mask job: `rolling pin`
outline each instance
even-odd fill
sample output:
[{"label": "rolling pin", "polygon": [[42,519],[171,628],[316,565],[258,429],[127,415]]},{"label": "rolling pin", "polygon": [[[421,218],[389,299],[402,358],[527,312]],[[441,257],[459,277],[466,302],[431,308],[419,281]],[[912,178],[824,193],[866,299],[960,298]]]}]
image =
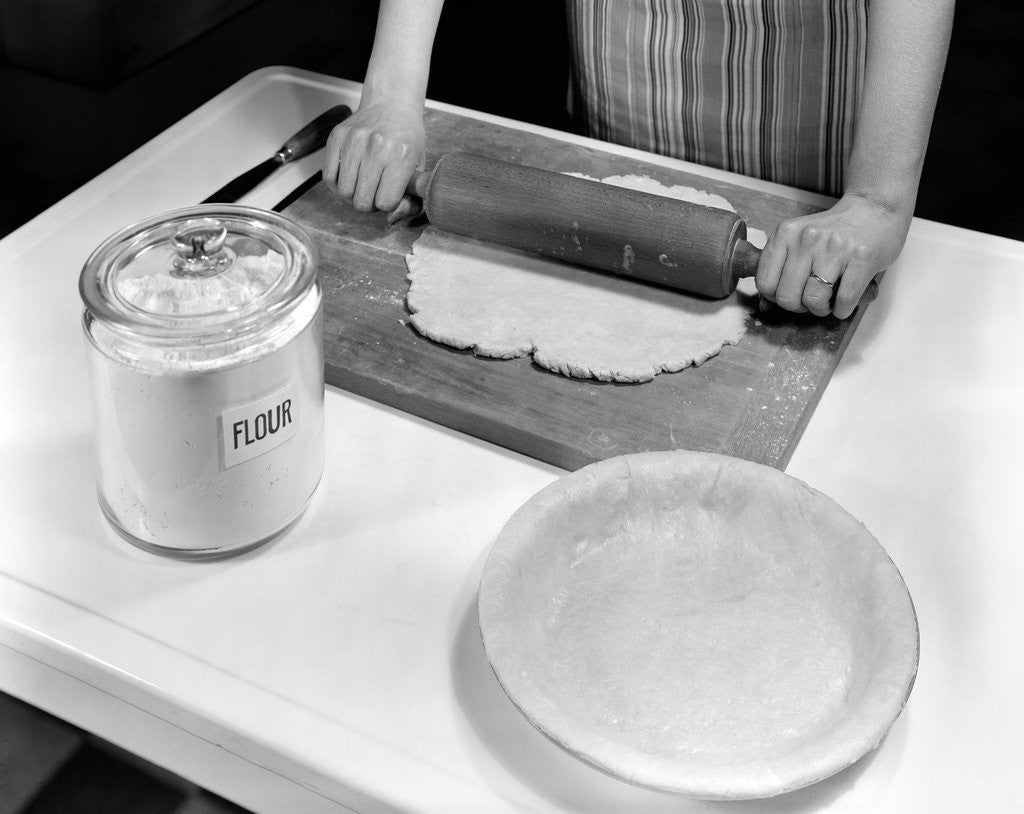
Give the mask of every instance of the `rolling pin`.
[{"label": "rolling pin", "polygon": [[422,200],[428,221],[442,230],[710,297],[723,298],[734,291],[738,278],[755,275],[761,251],[746,240],[746,223],[732,212],[472,154],[455,152],[442,155],[433,169],[413,175],[408,191]]}]

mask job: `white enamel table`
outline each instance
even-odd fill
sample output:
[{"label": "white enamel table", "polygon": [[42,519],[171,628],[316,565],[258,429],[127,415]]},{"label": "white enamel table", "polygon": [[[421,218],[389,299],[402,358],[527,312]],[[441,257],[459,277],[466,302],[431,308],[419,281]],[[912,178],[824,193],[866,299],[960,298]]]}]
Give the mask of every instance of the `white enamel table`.
[{"label": "white enamel table", "polygon": [[[243,558],[199,565],[170,561],[133,550],[105,528],[94,500],[89,409],[79,325],[78,274],[87,253],[115,229],[146,216],[193,203],[275,150],[296,128],[332,103],[357,103],[359,85],[291,69],[265,69],[248,77],[0,243],[0,365],[6,386],[0,404],[0,687],[258,812],[421,811],[703,811],[718,807],[632,788],[576,762],[535,732],[505,698],[489,670],[476,630],[474,590],[488,547],[507,516],[532,493],[562,474],[559,470],[330,388],[327,396],[328,462],[325,480],[310,511],[287,538]],[[730,811],[1015,811],[1023,810],[1024,584],[1024,364],[1018,327],[1024,308],[1024,244],[916,220],[905,251],[857,331],[787,470],[823,491],[866,523],[899,565],[916,602],[922,637],[921,671],[909,705],[879,750],[835,778],[779,799],[727,806]],[[269,208],[319,167],[313,156],[263,186],[243,202]]]}]

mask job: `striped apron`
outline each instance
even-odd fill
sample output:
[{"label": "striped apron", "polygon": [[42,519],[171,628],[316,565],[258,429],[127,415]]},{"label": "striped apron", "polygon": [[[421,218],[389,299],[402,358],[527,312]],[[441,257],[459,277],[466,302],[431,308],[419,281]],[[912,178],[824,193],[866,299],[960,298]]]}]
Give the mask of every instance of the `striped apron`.
[{"label": "striped apron", "polygon": [[568,21],[573,60],[573,108],[586,133],[597,138],[826,194],[840,195],[862,86],[868,0],[568,0]]}]

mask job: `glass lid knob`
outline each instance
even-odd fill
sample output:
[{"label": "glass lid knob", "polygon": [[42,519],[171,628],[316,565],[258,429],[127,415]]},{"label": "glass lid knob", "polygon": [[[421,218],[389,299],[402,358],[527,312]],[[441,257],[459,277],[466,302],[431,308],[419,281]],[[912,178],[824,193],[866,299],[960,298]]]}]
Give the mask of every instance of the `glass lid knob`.
[{"label": "glass lid knob", "polygon": [[189,221],[173,235],[170,241],[176,255],[173,264],[176,275],[186,277],[206,277],[221,273],[231,265],[234,259],[234,254],[225,244],[228,232],[224,224],[217,219],[205,218],[199,220]]}]

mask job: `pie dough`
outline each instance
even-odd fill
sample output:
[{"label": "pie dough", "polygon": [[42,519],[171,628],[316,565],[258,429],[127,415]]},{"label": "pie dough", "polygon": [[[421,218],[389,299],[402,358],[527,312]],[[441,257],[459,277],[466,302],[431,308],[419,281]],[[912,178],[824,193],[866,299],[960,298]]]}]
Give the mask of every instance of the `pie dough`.
[{"label": "pie dough", "polygon": [[479,620],[488,657],[508,696],[539,729],[577,757],[632,783],[709,799],[769,797],[820,780],[844,768],[878,745],[906,702],[918,666],[918,629],[910,596],[893,562],[865,527],[824,495],[772,468],[722,456],[684,451],[620,456],[584,468],[542,490],[515,513],[500,534],[484,568],[479,597]]},{"label": "pie dough", "polygon": [[[506,359],[530,354],[541,367],[569,376],[621,382],[645,382],[661,372],[674,372],[704,362],[727,344],[737,344],[747,327],[756,293],[752,277],[741,281],[736,293],[722,300],[704,299],[450,234],[431,228],[425,230],[406,259],[410,284],[407,301],[413,327],[429,339],[483,356]],[[653,179],[637,176],[613,176],[603,181],[732,210],[725,198],[683,186],[665,187]],[[765,235],[752,229],[751,241],[763,246]]]}]

